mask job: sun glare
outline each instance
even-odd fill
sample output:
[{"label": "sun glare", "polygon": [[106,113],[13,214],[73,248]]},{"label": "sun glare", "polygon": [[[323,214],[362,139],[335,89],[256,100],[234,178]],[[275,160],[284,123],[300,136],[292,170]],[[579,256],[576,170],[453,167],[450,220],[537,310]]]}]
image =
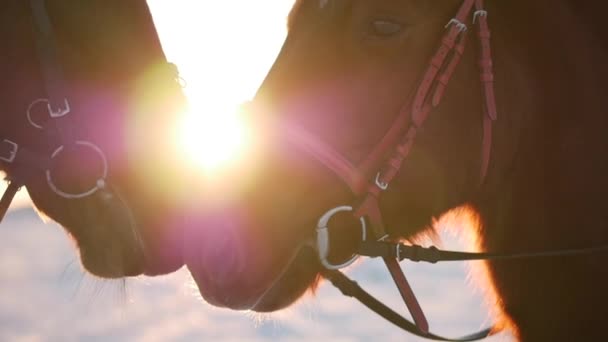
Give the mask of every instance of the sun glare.
[{"label": "sun glare", "polygon": [[[165,52],[170,62],[177,64],[186,85],[185,91],[192,108],[182,121],[180,136],[177,143],[185,159],[207,171],[216,170],[246,154],[253,137],[247,126],[240,118],[237,109],[239,104],[250,99],[274,61],[286,34],[286,17],[294,0],[270,0],[266,1],[236,0],[206,1],[200,0],[147,0]],[[30,202],[27,192],[22,190],[17,196],[16,203],[26,204]],[[0,192],[6,188],[0,181]],[[4,177],[0,172],[0,180]]]},{"label": "sun glare", "polygon": [[235,159],[238,159],[241,154],[246,152],[245,147],[248,139],[247,128],[244,123],[235,113],[236,111],[229,108],[225,108],[209,106],[193,106],[191,110],[187,113],[181,123],[180,136],[180,144],[185,153],[188,158],[207,171],[211,171]]},{"label": "sun glare", "polygon": [[164,0],[148,0],[168,60],[178,65],[181,77],[186,81],[185,92],[189,99],[191,109],[182,121],[179,145],[186,160],[199,166],[206,172],[217,170],[244,156],[253,139],[254,132],[250,132],[237,109],[239,104],[250,100],[274,61],[286,34],[286,17],[294,0],[274,0],[263,2],[244,0],[203,1],[195,0],[168,1]]}]

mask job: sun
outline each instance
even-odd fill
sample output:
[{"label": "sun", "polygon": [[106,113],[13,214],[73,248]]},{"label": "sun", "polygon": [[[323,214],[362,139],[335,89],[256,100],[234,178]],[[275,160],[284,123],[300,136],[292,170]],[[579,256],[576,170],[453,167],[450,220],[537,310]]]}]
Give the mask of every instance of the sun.
[{"label": "sun", "polygon": [[181,123],[179,136],[181,148],[184,152],[186,158],[209,173],[238,160],[246,151],[247,143],[250,139],[245,122],[238,115],[238,111],[228,106],[199,104],[192,107],[184,116]]},{"label": "sun", "polygon": [[264,2],[245,0],[208,1],[194,0],[168,1],[164,0],[147,0],[149,5],[164,49],[169,60],[177,65],[186,85],[184,89],[190,103],[190,110],[181,119],[177,146],[185,160],[200,167],[206,172],[224,170],[224,166],[233,164],[249,152],[254,135],[238,111],[239,104],[251,99],[273,63],[286,36],[286,18],[294,0],[280,0]]}]

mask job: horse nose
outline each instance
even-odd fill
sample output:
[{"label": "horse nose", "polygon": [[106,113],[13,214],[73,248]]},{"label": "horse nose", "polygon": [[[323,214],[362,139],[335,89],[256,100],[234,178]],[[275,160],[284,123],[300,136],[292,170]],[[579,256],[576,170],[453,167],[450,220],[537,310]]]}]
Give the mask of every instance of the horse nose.
[{"label": "horse nose", "polygon": [[239,226],[238,218],[230,213],[222,212],[207,214],[203,221],[191,231],[186,242],[186,258],[189,265],[204,273],[206,278],[220,285],[224,283],[230,283],[232,278],[239,273],[244,263],[243,246],[243,242],[239,232],[243,228]]},{"label": "horse nose", "polygon": [[238,270],[242,264],[241,259],[241,248],[238,239],[230,228],[226,231],[222,231],[219,237],[207,240],[207,243],[203,243],[203,247],[201,251],[200,257],[204,268],[210,276],[216,279],[219,284],[224,282],[229,283],[231,276],[239,272]]}]

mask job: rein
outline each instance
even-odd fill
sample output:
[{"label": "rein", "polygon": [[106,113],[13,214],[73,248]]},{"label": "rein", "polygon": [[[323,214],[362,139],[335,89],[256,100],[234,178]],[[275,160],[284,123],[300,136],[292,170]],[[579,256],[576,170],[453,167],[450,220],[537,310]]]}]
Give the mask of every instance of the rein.
[{"label": "rein", "polygon": [[[493,253],[483,252],[479,253],[442,250],[433,246],[426,247],[381,241],[362,241],[357,251],[357,256],[380,257],[386,259],[409,260],[415,262],[423,262],[434,263],[451,261],[494,260],[510,260],[553,257],[562,256],[587,255],[602,252],[608,252],[608,245],[587,248],[517,253]],[[432,340],[461,342],[479,340],[490,336],[499,331],[495,326],[484,329],[469,335],[457,338],[448,338],[428,332],[424,332],[416,325],[376,299],[362,288],[355,282],[338,270],[324,269],[321,274],[333,284],[343,295],[354,298],[371,310],[396,326],[414,335]]]},{"label": "rein", "polygon": [[[427,319],[399,264],[404,259],[434,263],[444,261],[521,259],[545,257],[588,254],[608,251],[608,245],[590,248],[523,253],[472,253],[440,250],[435,247],[426,248],[406,245],[390,240],[385,228],[379,204],[379,197],[397,175],[411,150],[418,132],[433,109],[439,105],[451,78],[462,58],[466,44],[469,19],[477,28],[478,52],[483,111],[479,186],[483,185],[487,174],[491,152],[493,122],[498,119],[494,89],[494,79],[489,26],[483,0],[464,0],[456,14],[447,24],[439,45],[429,64],[417,89],[412,102],[404,105],[389,129],[361,164],[355,165],[344,156],[315,136],[296,126],[286,124],[282,131],[286,140],[314,158],[337,175],[351,190],[357,200],[354,205],[337,207],[328,211],[318,221],[316,232],[316,243],[312,244],[323,267],[321,274],[345,295],[355,298],[377,314],[404,330],[423,338],[446,341],[473,341],[485,338],[500,330],[495,326],[461,338],[447,338],[431,333]],[[414,322],[409,321],[376,299],[339,271],[355,262],[361,256],[382,258]],[[330,242],[328,225],[332,217],[340,212],[349,212],[361,226],[361,237],[358,250],[346,261],[336,265],[329,260]]]},{"label": "rein", "polygon": [[461,339],[447,339],[430,333],[428,321],[399,263],[399,255],[381,254],[382,258],[403,300],[415,323],[409,322],[380,303],[364,291],[355,283],[338,271],[351,264],[365,253],[354,254],[345,262],[336,265],[329,261],[330,244],[328,224],[332,217],[341,212],[350,212],[362,226],[362,242],[373,241],[388,242],[389,236],[386,231],[379,203],[379,198],[399,172],[411,150],[418,132],[427,119],[432,110],[440,104],[450,80],[464,54],[468,30],[467,21],[471,20],[477,27],[479,65],[483,99],[482,141],[479,185],[483,184],[488,170],[492,140],[492,124],[497,118],[489,25],[483,0],[464,0],[456,14],[445,26],[445,31],[416,91],[412,102],[404,104],[389,129],[360,165],[353,165],[348,159],[317,137],[297,126],[286,125],[282,131],[286,139],[301,150],[309,154],[339,177],[346,184],[357,199],[354,205],[338,207],[330,210],[319,219],[316,232],[316,250],[320,261],[325,270],[321,273],[346,295],[353,296],[379,314],[400,327],[417,335],[441,340],[468,341],[479,339],[491,335],[491,328]]}]

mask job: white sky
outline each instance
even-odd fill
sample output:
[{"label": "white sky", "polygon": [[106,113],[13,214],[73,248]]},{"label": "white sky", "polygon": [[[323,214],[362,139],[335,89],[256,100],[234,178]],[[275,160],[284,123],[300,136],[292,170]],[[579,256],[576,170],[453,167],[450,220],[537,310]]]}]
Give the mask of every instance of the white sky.
[{"label": "white sky", "polygon": [[234,105],[251,97],[272,63],[285,37],[286,16],[294,0],[267,0],[263,1],[243,0],[223,0],[219,1],[199,0],[148,0],[162,41],[169,59],[179,65],[182,75],[186,80],[191,101],[205,101],[207,107],[217,106],[228,110]]}]

